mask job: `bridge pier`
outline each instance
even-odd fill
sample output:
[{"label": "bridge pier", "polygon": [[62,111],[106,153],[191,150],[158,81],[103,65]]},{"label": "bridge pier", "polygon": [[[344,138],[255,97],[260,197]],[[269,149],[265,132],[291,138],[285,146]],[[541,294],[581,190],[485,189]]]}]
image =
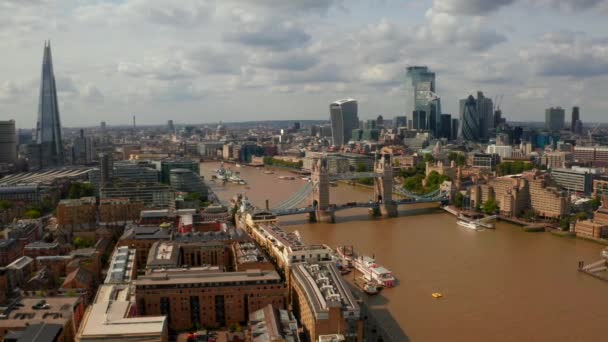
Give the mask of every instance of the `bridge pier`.
[{"label": "bridge pier", "polygon": [[316,222],[323,223],[335,223],[335,215],[334,211],[328,210],[318,210],[314,213],[316,221]]},{"label": "bridge pier", "polygon": [[380,206],[380,211],[382,216],[391,217],[397,217],[398,215],[397,203],[386,203],[381,205]]}]

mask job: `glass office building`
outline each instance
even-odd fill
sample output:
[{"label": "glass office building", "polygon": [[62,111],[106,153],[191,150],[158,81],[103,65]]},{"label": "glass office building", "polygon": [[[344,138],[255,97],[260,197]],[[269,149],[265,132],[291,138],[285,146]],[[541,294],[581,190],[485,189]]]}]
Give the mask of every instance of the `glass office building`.
[{"label": "glass office building", "polygon": [[405,87],[406,97],[406,113],[423,112],[425,113],[426,124],[419,123],[418,127],[425,127],[433,133],[438,138],[441,134],[441,103],[440,99],[435,92],[435,73],[430,71],[427,66],[412,66],[407,68],[406,73]]}]

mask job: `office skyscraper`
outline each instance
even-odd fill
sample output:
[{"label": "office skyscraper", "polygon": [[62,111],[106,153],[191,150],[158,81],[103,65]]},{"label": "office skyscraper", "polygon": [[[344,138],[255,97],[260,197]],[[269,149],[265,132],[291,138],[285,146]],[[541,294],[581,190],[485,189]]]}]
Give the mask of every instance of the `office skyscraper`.
[{"label": "office skyscraper", "polygon": [[393,120],[393,124],[394,128],[407,127],[407,117],[405,116],[395,116]]},{"label": "office skyscraper", "polygon": [[64,154],[60,118],[55,80],[52,61],[50,42],[45,42],[44,49],[38,111],[38,119],[36,129],[36,142],[40,147],[40,167],[53,166],[60,166],[64,164]]},{"label": "office skyscraper", "polygon": [[477,111],[479,118],[480,125],[479,138],[486,141],[489,137],[490,130],[494,128],[494,112],[493,103],[492,99],[488,98],[484,96],[483,92],[479,91],[477,93]]},{"label": "office skyscraper", "polygon": [[451,114],[442,114],[441,117],[441,124],[442,132],[441,137],[450,140],[452,135],[451,133],[452,121]]},{"label": "office skyscraper", "polygon": [[351,139],[353,130],[359,128],[358,108],[356,99],[345,99],[336,101],[330,104],[330,116],[332,135],[332,145],[337,146],[341,146],[347,143]]},{"label": "office skyscraper", "polygon": [[0,163],[14,163],[18,157],[16,155],[17,151],[17,138],[15,124],[15,120],[11,120],[7,121],[0,121]]},{"label": "office skyscraper", "polygon": [[413,111],[412,114],[413,122],[413,126],[412,128],[416,130],[427,130],[428,126],[427,125],[426,112],[424,111]]},{"label": "office skyscraper", "polygon": [[576,106],[572,108],[571,121],[571,130],[572,132],[576,132],[576,125],[578,120],[579,122],[580,118],[580,110],[578,106]]},{"label": "office skyscraper", "polygon": [[440,99],[435,92],[435,73],[430,71],[427,66],[412,66],[407,68],[406,73],[405,88],[406,94],[406,113],[410,113],[424,111],[426,118],[426,123],[423,125],[419,123],[418,127],[423,126],[427,128],[438,138],[441,134],[441,106]]},{"label": "office skyscraper", "polygon": [[565,127],[565,112],[563,108],[559,107],[552,107],[545,110],[545,126],[548,131],[553,132],[558,132]]},{"label": "office skyscraper", "polygon": [[471,95],[466,99],[460,100],[460,122],[461,126],[460,133],[460,137],[466,140],[476,141],[486,141],[489,137],[490,130],[494,128],[494,119],[493,102],[490,98],[486,98],[482,91],[477,91],[477,98],[475,98]]},{"label": "office skyscraper", "polygon": [[456,118],[452,118],[451,123],[451,135],[450,140],[454,140],[458,139],[459,130],[459,126],[460,120]]},{"label": "office skyscraper", "polygon": [[481,124],[478,112],[477,113],[478,108],[476,99],[471,95],[466,99],[460,100],[460,119],[461,123],[460,130],[460,138],[465,140],[472,141],[480,141],[480,130]]},{"label": "office skyscraper", "polygon": [[167,129],[169,132],[170,133],[175,133],[175,129],[174,122],[173,120],[168,120],[167,123]]}]

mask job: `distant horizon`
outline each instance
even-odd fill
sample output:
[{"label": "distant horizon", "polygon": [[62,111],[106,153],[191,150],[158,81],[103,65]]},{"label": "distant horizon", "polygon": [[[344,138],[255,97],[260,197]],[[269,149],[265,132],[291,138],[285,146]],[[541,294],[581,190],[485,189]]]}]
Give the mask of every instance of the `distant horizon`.
[{"label": "distant horizon", "polygon": [[[236,121],[223,121],[195,123],[188,123],[174,122],[174,126],[201,126],[208,125],[216,126],[220,123],[226,125],[235,125],[253,123],[289,123],[298,122],[303,123],[322,122],[329,123],[329,119],[281,119],[279,120],[258,120]],[[62,129],[66,130],[85,129],[100,129],[100,124],[96,125],[84,126],[62,126]],[[545,125],[544,121],[523,121],[520,120],[516,121],[506,121],[510,124],[517,126],[522,124]],[[167,122],[162,123],[141,125],[136,123],[136,128],[144,128],[165,127]],[[583,122],[583,127],[587,127],[591,126],[600,125],[600,127],[608,127],[608,121],[604,122]],[[106,122],[106,127],[111,128],[132,128],[132,124],[120,124],[114,125]],[[25,126],[25,128],[16,126],[16,129],[21,130],[34,130],[35,127],[30,128]],[[385,118],[385,120],[391,120],[394,118]],[[371,119],[365,119],[359,121],[372,120]],[[566,125],[570,123],[569,121],[565,121]]]},{"label": "distant horizon", "polygon": [[605,1],[556,0],[532,1],[427,0],[398,2],[388,1],[361,2],[334,0],[297,1],[249,0],[160,1],[116,0],[76,1],[55,0],[51,1],[0,1],[0,45],[4,54],[0,69],[0,120],[14,118],[21,129],[35,126],[44,40],[51,40],[61,119],[66,127],[94,127],[100,120],[120,124],[136,112],[142,122],[162,123],[170,118],[178,122],[248,121],[254,118],[270,119],[307,117],[312,112],[320,121],[329,116],[329,104],[338,99],[351,97],[359,101],[359,118],[400,116],[406,112],[404,85],[405,71],[408,66],[428,66],[436,75],[436,93],[441,98],[442,112],[458,115],[459,100],[479,91],[499,102],[505,118],[516,121],[533,117],[542,120],[545,108],[560,106],[568,110],[579,105],[583,122],[603,122],[608,110],[605,94],[608,89],[608,44]]}]

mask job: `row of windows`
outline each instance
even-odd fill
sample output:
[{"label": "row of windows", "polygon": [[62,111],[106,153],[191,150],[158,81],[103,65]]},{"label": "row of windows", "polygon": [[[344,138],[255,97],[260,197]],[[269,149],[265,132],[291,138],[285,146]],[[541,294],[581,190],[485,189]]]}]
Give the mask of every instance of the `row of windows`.
[{"label": "row of windows", "polygon": [[258,280],[256,281],[246,281],[224,282],[202,283],[175,284],[163,285],[137,285],[137,289],[163,289],[186,288],[216,287],[248,286],[267,284],[277,284],[282,285],[279,281],[273,280]]}]

